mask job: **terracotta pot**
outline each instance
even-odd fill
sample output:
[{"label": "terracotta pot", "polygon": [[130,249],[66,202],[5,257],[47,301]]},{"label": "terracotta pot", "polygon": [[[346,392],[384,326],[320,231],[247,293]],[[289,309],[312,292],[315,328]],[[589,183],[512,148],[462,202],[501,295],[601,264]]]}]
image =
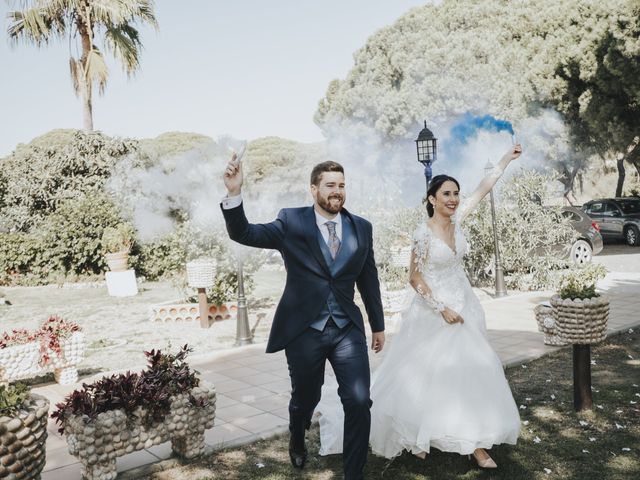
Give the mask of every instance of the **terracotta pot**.
[{"label": "terracotta pot", "polygon": [[111,272],[126,271],[128,268],[128,257],[129,253],[126,251],[119,251],[121,252],[109,253],[105,254],[105,259],[109,268]]}]

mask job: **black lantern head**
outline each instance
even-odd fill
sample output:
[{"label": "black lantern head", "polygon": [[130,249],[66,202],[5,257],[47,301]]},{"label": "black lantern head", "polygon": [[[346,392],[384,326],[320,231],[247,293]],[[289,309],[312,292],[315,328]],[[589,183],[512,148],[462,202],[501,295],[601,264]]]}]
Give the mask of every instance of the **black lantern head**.
[{"label": "black lantern head", "polygon": [[436,161],[437,157],[436,139],[433,134],[427,127],[424,121],[424,127],[420,132],[416,141],[418,161],[426,166],[431,164]]}]

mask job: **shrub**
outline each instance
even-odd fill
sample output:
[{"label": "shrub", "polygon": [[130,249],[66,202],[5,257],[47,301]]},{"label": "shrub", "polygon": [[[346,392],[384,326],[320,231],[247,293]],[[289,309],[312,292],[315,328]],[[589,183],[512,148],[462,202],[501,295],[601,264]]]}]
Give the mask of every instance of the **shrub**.
[{"label": "shrub", "polygon": [[101,240],[102,248],[103,253],[129,252],[133,243],[135,236],[135,231],[132,225],[125,223],[119,223],[115,227],[107,226],[104,230]]},{"label": "shrub", "polygon": [[5,416],[11,416],[17,412],[25,401],[30,397],[30,390],[28,386],[22,383],[17,383],[8,385],[0,384],[0,415]]},{"label": "shrub", "polygon": [[559,283],[559,294],[562,299],[582,299],[591,298],[599,296],[596,292],[596,285],[597,281],[605,277],[607,272],[606,268],[602,265],[598,264],[590,264],[583,267],[574,267],[562,276]]},{"label": "shrub", "polygon": [[0,160],[2,175],[0,182],[0,205],[3,205],[1,222],[8,231],[29,232],[50,214],[56,211],[61,204],[79,195],[102,190],[116,163],[125,156],[137,151],[137,141],[125,139],[112,138],[97,132],[92,133],[70,130],[55,130],[33,140],[28,145],[19,145],[12,154]]},{"label": "shrub", "polygon": [[[190,350],[185,344],[176,355],[154,350],[145,353],[149,363],[147,370],[137,373],[127,373],[105,377],[91,384],[83,384],[82,390],[76,390],[66,397],[64,401],[56,405],[57,409],[51,416],[60,425],[59,432],[63,435],[66,418],[75,415],[83,415],[94,421],[99,413],[119,409],[123,410],[128,417],[133,418],[140,407],[144,410],[143,421],[148,424],[162,420],[170,410],[172,396],[187,392],[199,385],[199,380],[184,360]],[[195,398],[191,397],[191,401],[195,403]]]}]

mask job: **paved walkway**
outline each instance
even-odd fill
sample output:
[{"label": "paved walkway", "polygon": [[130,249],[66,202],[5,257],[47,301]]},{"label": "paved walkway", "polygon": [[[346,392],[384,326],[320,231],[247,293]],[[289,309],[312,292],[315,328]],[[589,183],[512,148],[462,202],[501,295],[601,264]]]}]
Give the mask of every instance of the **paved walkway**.
[{"label": "paved walkway", "polygon": [[[201,378],[215,384],[217,392],[217,406],[215,426],[206,432],[206,444],[214,449],[247,443],[285,431],[288,421],[288,402],[290,387],[285,358],[282,352],[268,355],[264,353],[264,344],[217,352],[192,359],[191,365],[201,373]],[[543,345],[542,335],[538,332],[533,310],[538,303],[549,298],[551,292],[515,294],[498,300],[484,296],[483,303],[486,313],[490,340],[505,366],[521,363],[537,358],[558,348]],[[613,332],[638,326],[640,322],[640,274],[632,273],[610,274],[599,286],[612,299],[608,331]],[[80,480],[80,464],[67,451],[66,441],[57,433],[54,422],[50,420],[47,447],[47,460],[42,480]],[[171,457],[170,442],[122,457],[117,460],[118,472],[126,472],[122,478],[136,478],[140,471],[136,469]],[[65,386],[50,384],[33,390],[50,398],[52,406],[79,385]],[[387,322],[390,342],[395,323],[393,319]],[[382,356],[372,355],[372,369],[379,364]]]}]

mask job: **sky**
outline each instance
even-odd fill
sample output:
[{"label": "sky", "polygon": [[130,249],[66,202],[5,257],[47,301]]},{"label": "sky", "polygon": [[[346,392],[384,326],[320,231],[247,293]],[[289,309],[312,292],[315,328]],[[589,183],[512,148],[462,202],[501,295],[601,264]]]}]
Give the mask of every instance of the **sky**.
[{"label": "sky", "polygon": [[[155,7],[160,30],[141,28],[143,49],[140,71],[130,79],[108,55],[110,77],[104,97],[94,95],[94,128],[112,136],[147,138],[169,131],[197,132],[214,137],[230,135],[244,140],[274,135],[303,142],[319,141],[324,137],[312,120],[318,104],[332,78],[344,78],[353,65],[353,54],[377,30],[392,23],[411,8],[428,3],[424,0],[235,0],[156,0]],[[73,92],[69,72],[70,43],[66,39],[41,48],[24,44],[11,46],[7,35],[9,3],[0,0],[0,16],[3,22],[3,38],[0,42],[0,157],[9,154],[18,143],[24,143],[55,128],[82,128],[82,105]]]}]

